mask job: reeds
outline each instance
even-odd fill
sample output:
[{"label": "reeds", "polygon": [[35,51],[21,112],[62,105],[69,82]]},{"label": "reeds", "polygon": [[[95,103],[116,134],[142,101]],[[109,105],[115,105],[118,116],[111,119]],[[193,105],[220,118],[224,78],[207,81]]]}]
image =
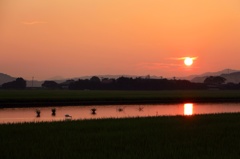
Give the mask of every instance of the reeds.
[{"label": "reeds", "polygon": [[239,136],[240,132],[240,114],[234,114],[202,115],[197,115],[189,117],[180,116],[170,117],[153,117],[145,118],[123,119],[86,120],[82,121],[56,122],[49,123],[45,122],[41,123],[31,123],[0,125],[0,152],[1,158],[16,158],[20,159],[31,158],[39,159],[44,158],[82,158],[129,159],[134,159],[139,158],[143,159],[156,158],[169,158],[173,159],[182,158],[195,158],[199,159],[206,158],[216,159],[223,158],[239,158],[239,154],[240,140]]}]

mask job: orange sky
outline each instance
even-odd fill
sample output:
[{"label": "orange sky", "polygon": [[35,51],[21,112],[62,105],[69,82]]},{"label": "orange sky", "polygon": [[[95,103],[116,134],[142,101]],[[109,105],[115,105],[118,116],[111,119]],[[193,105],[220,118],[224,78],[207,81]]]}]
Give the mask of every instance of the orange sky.
[{"label": "orange sky", "polygon": [[[54,76],[73,77],[77,77],[85,75],[106,75],[104,74],[122,75],[126,74],[133,75],[154,75],[166,77],[176,77],[202,73],[207,71],[217,71],[227,68],[240,69],[240,0],[143,0],[0,0],[0,72],[9,74],[13,76],[20,76],[30,80],[33,75],[37,79],[46,79]],[[183,61],[178,59],[185,56],[197,57],[192,66],[188,67],[184,66]]]}]

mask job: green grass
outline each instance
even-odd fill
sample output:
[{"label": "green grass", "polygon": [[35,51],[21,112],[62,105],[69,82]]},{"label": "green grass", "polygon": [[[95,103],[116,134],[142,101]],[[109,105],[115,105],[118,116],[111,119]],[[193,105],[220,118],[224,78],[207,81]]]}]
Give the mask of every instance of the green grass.
[{"label": "green grass", "polygon": [[22,106],[41,106],[64,105],[80,105],[103,104],[132,104],[143,103],[166,103],[189,102],[240,102],[240,91],[210,91],[206,90],[202,91],[149,91],[82,91],[60,90],[0,90],[0,107],[6,107],[11,106],[15,107]]},{"label": "green grass", "polygon": [[137,158],[146,159],[160,158],[175,159],[182,158],[201,159],[205,158],[218,159],[240,158],[240,114],[235,114],[203,115],[183,117],[185,116],[165,117],[139,118],[129,119],[111,119],[97,120],[75,121],[64,122],[42,123],[36,123],[10,124],[0,125],[0,154],[1,158],[15,158],[22,159],[31,158],[40,159],[44,158],[73,159],[77,158],[86,159],[96,158],[113,159],[133,159]]}]

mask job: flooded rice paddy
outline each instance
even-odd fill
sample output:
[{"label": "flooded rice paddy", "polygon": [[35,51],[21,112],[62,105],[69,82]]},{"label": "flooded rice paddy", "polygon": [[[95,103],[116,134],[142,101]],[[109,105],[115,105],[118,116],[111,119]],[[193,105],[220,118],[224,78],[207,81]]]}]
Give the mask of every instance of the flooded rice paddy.
[{"label": "flooded rice paddy", "polygon": [[137,105],[116,105],[94,106],[75,106],[55,107],[21,108],[6,108],[0,109],[0,123],[9,123],[32,122],[50,121],[71,120],[99,119],[106,118],[122,118],[137,117],[160,116],[166,116],[185,115],[189,116],[197,114],[208,114],[219,113],[240,112],[240,103],[208,104],[186,103],[184,104],[171,104]]}]

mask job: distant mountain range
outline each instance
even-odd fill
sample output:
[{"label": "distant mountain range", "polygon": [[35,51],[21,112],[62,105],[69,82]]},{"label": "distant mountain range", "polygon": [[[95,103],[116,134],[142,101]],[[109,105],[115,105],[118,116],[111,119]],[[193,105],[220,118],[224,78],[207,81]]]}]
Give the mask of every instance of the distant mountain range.
[{"label": "distant mountain range", "polygon": [[16,78],[10,76],[6,74],[0,73],[0,85],[2,85],[2,84],[7,82],[14,81]]},{"label": "distant mountain range", "polygon": [[[203,83],[204,80],[209,76],[221,76],[225,78],[226,78],[228,84],[229,82],[236,83],[240,83],[240,70],[238,70],[226,69],[221,71],[215,72],[209,72],[199,75],[194,75],[178,78],[181,79],[185,79],[195,83]],[[0,73],[0,85],[2,85],[4,83],[13,81],[17,78],[6,74]],[[123,76],[126,77],[130,77],[135,78],[139,77],[146,78],[149,76],[143,76],[125,75],[96,75],[100,78],[113,78],[115,79]],[[34,80],[35,81],[29,80],[27,80],[27,87],[41,87],[41,86],[44,81],[40,81]],[[57,77],[55,77],[47,80],[53,80],[57,82],[57,83],[61,83],[67,80],[59,76],[59,78]],[[81,76],[83,77],[67,78],[70,79],[76,80],[81,79],[89,79],[93,76]],[[158,79],[162,78],[163,77],[155,76],[151,76],[151,78]]]},{"label": "distant mountain range", "polygon": [[[16,77],[12,77],[12,76],[6,74],[0,73],[0,85],[2,85],[2,84],[16,80]],[[37,80],[31,81],[27,80],[27,87],[32,87],[32,83],[34,87],[41,87],[41,86],[43,82],[44,81],[35,81]]]},{"label": "distant mountain range", "polygon": [[240,81],[240,71],[238,70],[226,69],[221,71],[215,72],[208,72],[200,75],[196,75],[190,76],[193,78],[187,80],[191,80],[189,81],[196,83],[203,83],[206,78],[210,76],[220,76],[225,78],[226,79],[226,83],[232,82],[233,83],[239,83]]}]

